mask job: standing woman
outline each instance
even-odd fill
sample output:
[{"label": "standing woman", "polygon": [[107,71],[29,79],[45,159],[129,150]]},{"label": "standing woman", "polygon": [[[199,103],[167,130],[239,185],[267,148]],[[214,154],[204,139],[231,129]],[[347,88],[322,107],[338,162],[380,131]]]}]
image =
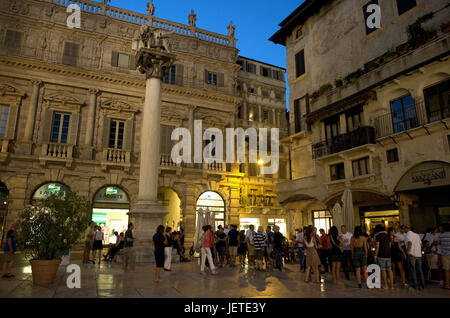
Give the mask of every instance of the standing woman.
[{"label": "standing woman", "polygon": [[173,238],[171,232],[172,231],[171,227],[167,227],[165,233],[166,240],[166,244],[164,246],[164,252],[165,256],[164,269],[166,271],[171,271],[171,262],[172,254]]},{"label": "standing woman", "polygon": [[344,285],[340,280],[340,275],[341,265],[344,259],[343,248],[344,244],[339,236],[338,230],[336,226],[332,226],[330,230],[330,234],[329,239],[330,237],[331,253],[332,268],[333,282],[339,285]]},{"label": "standing woman", "polygon": [[315,283],[320,283],[320,274],[319,269],[320,259],[318,255],[317,250],[318,246],[317,241],[314,235],[314,231],[309,227],[306,231],[304,239],[303,244],[306,248],[306,273],[305,282],[308,283],[310,282],[310,278],[311,270],[314,269],[315,274],[316,278]]},{"label": "standing woman", "polygon": [[364,277],[366,283],[368,277],[367,270],[367,257],[368,253],[367,244],[367,240],[365,236],[363,236],[363,232],[361,226],[355,226],[354,233],[351,239],[351,243],[350,248],[351,246],[353,264],[355,269],[357,282],[359,288],[362,288],[361,279],[361,270],[362,270]]},{"label": "standing woman", "polygon": [[167,243],[167,238],[164,234],[164,226],[160,225],[157,229],[156,233],[153,237],[153,241],[156,265],[155,274],[155,282],[160,282],[159,277],[161,269],[162,268],[164,268],[165,256],[165,246],[168,242]]},{"label": "standing woman", "polygon": [[96,230],[95,235],[95,239],[93,247],[93,254],[92,256],[94,264],[95,264],[95,257],[98,250],[99,259],[98,262],[99,265],[101,262],[101,260],[103,245],[104,234],[100,226],[96,226],[95,228]]},{"label": "standing woman", "polygon": [[405,270],[403,266],[402,262],[406,260],[407,258],[405,251],[403,249],[400,244],[399,239],[395,234],[394,229],[395,228],[392,227],[388,228],[388,236],[390,237],[391,241],[391,255],[392,263],[393,279],[395,282],[396,272],[396,266],[398,267],[402,281],[403,287],[408,287],[406,280]]},{"label": "standing woman", "polygon": [[208,261],[212,276],[217,274],[212,256],[211,249],[213,248],[214,244],[214,236],[211,230],[211,225],[207,225],[203,228],[204,232],[201,238],[201,274],[204,274],[206,259],[208,257]]},{"label": "standing woman", "polygon": [[245,265],[245,258],[247,253],[247,249],[246,240],[245,230],[241,230],[239,233],[238,240],[238,250],[239,260],[242,267],[246,266]]}]

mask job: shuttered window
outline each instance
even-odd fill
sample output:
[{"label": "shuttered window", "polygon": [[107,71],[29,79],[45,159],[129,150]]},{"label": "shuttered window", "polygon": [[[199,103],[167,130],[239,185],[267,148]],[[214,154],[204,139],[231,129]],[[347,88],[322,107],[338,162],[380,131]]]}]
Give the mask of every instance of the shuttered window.
[{"label": "shuttered window", "polygon": [[171,139],[171,135],[174,128],[173,126],[163,125],[161,125],[160,136],[160,152],[161,154],[170,155],[173,147],[174,143]]},{"label": "shuttered window", "polygon": [[135,61],[135,57],[132,55],[116,52],[117,51],[112,51],[111,64],[112,66],[117,67],[129,69],[133,69],[132,70],[136,69]]},{"label": "shuttered window", "polygon": [[66,65],[75,66],[77,65],[78,54],[79,50],[79,44],[68,42],[66,42],[64,47],[64,51],[62,63]]},{"label": "shuttered window", "polygon": [[0,106],[0,138],[5,138],[6,134],[7,122],[9,111],[9,107],[7,106]]},{"label": "shuttered window", "polygon": [[301,51],[295,55],[296,71],[296,77],[298,77],[304,74],[305,72],[305,61],[304,50]]},{"label": "shuttered window", "polygon": [[53,115],[52,127],[51,132],[51,137],[50,142],[55,143],[67,144],[69,131],[70,115],[68,114],[61,113],[55,112]]},{"label": "shuttered window", "polygon": [[125,126],[125,122],[123,121],[111,119],[110,124],[109,143],[108,147],[110,148],[117,149],[123,149],[124,134]]}]

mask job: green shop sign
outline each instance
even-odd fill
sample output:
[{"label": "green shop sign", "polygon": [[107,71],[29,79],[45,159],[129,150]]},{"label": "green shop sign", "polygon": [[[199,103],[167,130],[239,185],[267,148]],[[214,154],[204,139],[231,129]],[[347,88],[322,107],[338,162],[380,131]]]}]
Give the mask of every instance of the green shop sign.
[{"label": "green shop sign", "polygon": [[69,190],[65,185],[58,183],[47,183],[38,188],[34,193],[32,199],[35,200],[42,200],[53,194],[61,196],[65,196],[66,194]]}]

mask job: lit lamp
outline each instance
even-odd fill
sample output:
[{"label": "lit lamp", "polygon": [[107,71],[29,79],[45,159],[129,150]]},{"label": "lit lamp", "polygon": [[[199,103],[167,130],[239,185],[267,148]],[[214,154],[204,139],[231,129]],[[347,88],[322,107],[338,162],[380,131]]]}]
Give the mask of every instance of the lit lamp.
[{"label": "lit lamp", "polygon": [[257,163],[259,166],[263,166],[264,165],[264,161],[261,159],[260,158],[257,162]]}]

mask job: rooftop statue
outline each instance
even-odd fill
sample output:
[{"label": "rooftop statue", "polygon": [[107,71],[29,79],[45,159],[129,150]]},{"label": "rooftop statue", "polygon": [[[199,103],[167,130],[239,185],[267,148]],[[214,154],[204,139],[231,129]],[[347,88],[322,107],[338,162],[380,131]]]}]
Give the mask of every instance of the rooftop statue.
[{"label": "rooftop statue", "polygon": [[197,16],[194,12],[193,8],[191,11],[191,13],[188,17],[188,21],[189,25],[194,27],[196,26]]},{"label": "rooftop statue", "polygon": [[236,26],[233,25],[232,20],[229,25],[230,26],[227,26],[228,33],[228,37],[233,38],[235,37],[235,32]]},{"label": "rooftop statue", "polygon": [[147,12],[149,16],[154,16],[154,15],[156,8],[153,3],[153,0],[150,0],[147,4]]}]

